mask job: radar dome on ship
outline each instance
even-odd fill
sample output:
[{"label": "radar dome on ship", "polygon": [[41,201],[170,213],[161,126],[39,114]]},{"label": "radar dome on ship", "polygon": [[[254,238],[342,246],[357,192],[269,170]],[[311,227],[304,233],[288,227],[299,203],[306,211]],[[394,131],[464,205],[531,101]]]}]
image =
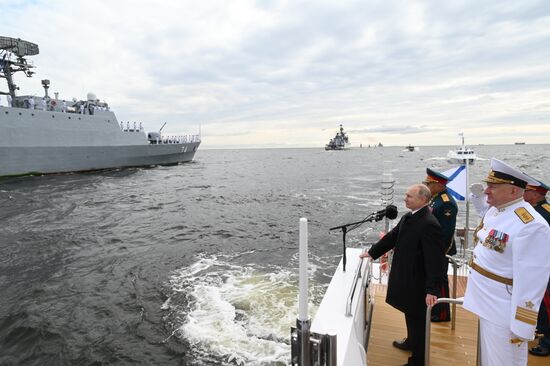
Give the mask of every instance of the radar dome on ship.
[{"label": "radar dome on ship", "polygon": [[96,93],[88,92],[87,95],[87,101],[96,101],[97,99],[96,95],[94,94]]}]

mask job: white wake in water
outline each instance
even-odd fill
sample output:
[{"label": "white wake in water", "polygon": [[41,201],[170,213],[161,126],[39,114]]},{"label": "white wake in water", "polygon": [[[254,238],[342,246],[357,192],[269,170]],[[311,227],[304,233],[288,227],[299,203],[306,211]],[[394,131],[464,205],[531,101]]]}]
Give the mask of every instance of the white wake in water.
[{"label": "white wake in water", "polygon": [[[290,326],[295,324],[297,309],[297,275],[286,269],[271,268],[269,274],[250,267],[236,266],[214,257],[201,259],[189,267],[180,270],[171,277],[170,282],[174,295],[162,306],[180,313],[179,322],[176,334],[189,342],[194,353],[202,359],[209,358],[225,365],[288,365],[290,360],[290,346],[289,342]],[[187,305],[177,304],[176,297],[183,304],[178,294],[185,294]]]}]

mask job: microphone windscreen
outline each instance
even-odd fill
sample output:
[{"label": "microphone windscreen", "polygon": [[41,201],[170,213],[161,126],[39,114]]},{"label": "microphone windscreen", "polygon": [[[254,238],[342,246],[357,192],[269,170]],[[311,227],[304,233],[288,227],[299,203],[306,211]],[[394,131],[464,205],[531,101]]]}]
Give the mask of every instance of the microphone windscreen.
[{"label": "microphone windscreen", "polygon": [[386,217],[393,220],[394,219],[397,217],[398,213],[397,207],[394,205],[388,205],[386,208]]}]

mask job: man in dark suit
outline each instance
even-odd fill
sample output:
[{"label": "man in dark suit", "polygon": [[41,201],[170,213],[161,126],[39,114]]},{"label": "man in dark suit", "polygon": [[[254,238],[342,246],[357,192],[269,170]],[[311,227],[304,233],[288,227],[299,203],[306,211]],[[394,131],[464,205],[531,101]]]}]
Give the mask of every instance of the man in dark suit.
[{"label": "man in dark suit", "polygon": [[[442,229],[446,248],[446,254],[453,255],[457,253],[454,238],[458,208],[456,202],[452,196],[448,193],[446,185],[450,179],[444,175],[427,167],[426,171],[427,175],[423,182],[430,189],[432,196],[429,205],[432,210],[432,214],[436,217]],[[433,309],[431,318],[432,322],[439,322],[450,321],[450,307],[448,303],[437,304]],[[441,289],[440,297],[449,297],[449,284],[446,280]],[[446,271],[449,268],[447,264]]]},{"label": "man in dark suit", "polygon": [[[550,356],[550,278],[539,311],[537,321],[537,329],[543,336],[539,341],[538,345],[529,349],[530,353],[537,356]],[[526,189],[523,195],[524,200],[533,206],[533,207],[548,223],[550,226],[550,204],[546,199],[546,195],[550,189],[549,186],[539,181],[540,186],[535,186],[527,185]],[[550,238],[547,244],[550,245]]]},{"label": "man in dark suit", "polygon": [[394,341],[393,345],[401,349],[409,349],[413,352],[406,365],[424,365],[425,329],[425,317],[427,305],[433,306],[439,295],[439,290],[446,274],[443,268],[447,262],[445,255],[445,245],[441,228],[437,220],[430,211],[428,204],[431,197],[431,192],[425,185],[419,184],[410,187],[406,192],[405,206],[412,211],[402,217],[399,224],[361,256],[376,259],[390,250],[394,249],[392,264],[388,284],[386,302],[405,314],[408,335],[406,343]]}]

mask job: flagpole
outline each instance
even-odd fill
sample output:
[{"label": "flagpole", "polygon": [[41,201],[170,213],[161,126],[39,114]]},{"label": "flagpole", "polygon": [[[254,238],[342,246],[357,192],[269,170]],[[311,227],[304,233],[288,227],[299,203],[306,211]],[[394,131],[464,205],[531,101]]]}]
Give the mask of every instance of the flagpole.
[{"label": "flagpole", "polygon": [[469,159],[465,159],[466,167],[466,187],[465,191],[466,211],[465,227],[464,234],[464,251],[463,255],[465,258],[465,250],[468,249],[469,245],[469,203],[470,203],[468,191],[469,191]]}]

